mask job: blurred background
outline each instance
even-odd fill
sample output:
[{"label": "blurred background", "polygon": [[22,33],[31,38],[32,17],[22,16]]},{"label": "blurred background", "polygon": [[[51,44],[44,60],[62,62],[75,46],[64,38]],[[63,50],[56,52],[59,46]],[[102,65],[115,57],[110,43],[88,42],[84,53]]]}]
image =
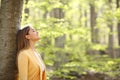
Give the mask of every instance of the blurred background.
[{"label": "blurred background", "polygon": [[39,33],[41,39],[40,40],[37,44],[36,46],[38,51],[41,55],[46,65],[47,69],[47,79],[50,80],[120,80],[120,1],[118,0],[25,0],[22,15],[22,26],[26,25],[27,24],[31,24]]}]

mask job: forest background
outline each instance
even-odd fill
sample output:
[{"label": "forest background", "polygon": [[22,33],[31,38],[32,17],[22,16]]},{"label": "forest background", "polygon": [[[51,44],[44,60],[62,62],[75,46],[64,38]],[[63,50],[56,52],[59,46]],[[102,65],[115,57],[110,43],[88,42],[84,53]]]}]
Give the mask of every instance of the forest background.
[{"label": "forest background", "polygon": [[[50,80],[55,80],[55,78],[57,78],[56,80],[76,80],[82,75],[93,74],[97,73],[107,75],[114,78],[115,77],[119,77],[120,71],[120,1],[118,0],[24,0],[22,12],[22,15],[21,26],[24,26],[28,24],[32,25],[39,33],[40,38],[41,38],[39,42],[37,43],[36,47],[38,51],[42,56],[47,68],[47,79]],[[1,59],[2,61],[2,56]]]}]

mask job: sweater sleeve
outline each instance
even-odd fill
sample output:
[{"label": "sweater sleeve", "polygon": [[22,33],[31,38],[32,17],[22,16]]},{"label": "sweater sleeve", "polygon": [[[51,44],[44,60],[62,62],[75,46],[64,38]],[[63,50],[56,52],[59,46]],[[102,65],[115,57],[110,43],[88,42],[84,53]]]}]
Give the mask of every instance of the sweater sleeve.
[{"label": "sweater sleeve", "polygon": [[19,52],[18,59],[18,64],[19,78],[21,80],[28,80],[28,58],[27,54],[21,52],[20,54]]}]

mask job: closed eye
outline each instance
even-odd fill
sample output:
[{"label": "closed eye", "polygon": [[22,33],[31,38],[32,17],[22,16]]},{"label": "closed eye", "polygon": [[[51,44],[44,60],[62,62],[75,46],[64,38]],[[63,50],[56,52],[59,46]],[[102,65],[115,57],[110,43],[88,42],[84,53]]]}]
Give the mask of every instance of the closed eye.
[{"label": "closed eye", "polygon": [[36,30],[32,29],[33,32],[36,32]]}]

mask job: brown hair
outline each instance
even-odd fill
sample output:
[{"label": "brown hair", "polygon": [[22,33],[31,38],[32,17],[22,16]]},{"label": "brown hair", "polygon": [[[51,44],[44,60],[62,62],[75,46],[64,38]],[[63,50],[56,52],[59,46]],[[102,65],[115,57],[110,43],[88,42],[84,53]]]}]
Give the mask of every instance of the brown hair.
[{"label": "brown hair", "polygon": [[28,38],[27,40],[25,36],[29,34],[30,26],[27,26],[22,29],[18,30],[16,37],[17,51],[17,53],[24,49],[26,49],[30,47],[30,44]]}]

